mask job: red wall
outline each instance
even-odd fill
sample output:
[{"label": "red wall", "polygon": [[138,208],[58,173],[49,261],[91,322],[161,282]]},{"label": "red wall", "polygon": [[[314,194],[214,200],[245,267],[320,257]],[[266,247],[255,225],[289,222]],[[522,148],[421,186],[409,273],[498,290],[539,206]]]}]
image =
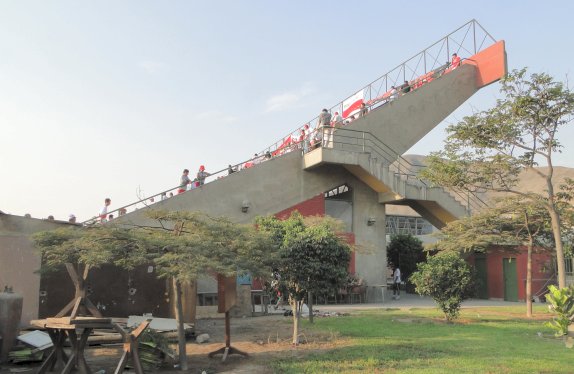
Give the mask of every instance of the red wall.
[{"label": "red wall", "polygon": [[[324,194],[322,193],[314,197],[275,214],[276,217],[280,219],[286,219],[290,216],[292,212],[297,211],[304,216],[317,216],[315,215],[324,216],[325,214],[325,209]],[[345,238],[346,242],[352,245],[355,244],[355,233],[350,232],[340,234]],[[351,260],[349,266],[349,273],[355,273],[355,252],[351,252]]]},{"label": "red wall", "polygon": [[[527,256],[527,249],[524,245],[511,250],[500,247],[492,249],[487,253],[486,257],[488,284],[488,290],[489,298],[504,299],[503,259],[513,258],[517,259],[516,260],[518,295],[519,300],[525,300],[525,295]],[[538,294],[541,289],[546,287],[546,281],[551,275],[552,256],[544,252],[538,253],[534,252],[532,256],[532,291],[533,295]]]},{"label": "red wall", "polygon": [[308,200],[295,205],[289,208],[279,212],[274,215],[280,219],[286,219],[290,216],[293,211],[298,211],[301,215],[306,216],[311,216],[318,215],[323,216],[325,213],[325,209],[324,196],[322,193]]}]

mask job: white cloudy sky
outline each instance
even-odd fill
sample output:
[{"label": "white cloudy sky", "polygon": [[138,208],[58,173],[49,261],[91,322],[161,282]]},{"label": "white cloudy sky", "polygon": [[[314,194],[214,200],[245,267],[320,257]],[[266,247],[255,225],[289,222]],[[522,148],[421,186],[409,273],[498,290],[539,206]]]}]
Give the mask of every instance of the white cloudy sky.
[{"label": "white cloudy sky", "polygon": [[[177,1],[16,1],[0,0],[0,211],[43,218],[50,214],[65,220],[70,212],[85,220],[98,212],[105,197],[111,197],[115,207],[137,200],[137,193],[149,195],[176,185],[183,167],[195,171],[201,163],[211,172],[246,159],[314,117],[322,107],[330,107],[468,20],[475,18],[496,38],[507,41],[509,68],[529,67],[533,71],[546,71],[561,80],[572,74],[574,35],[571,24],[574,3],[564,1],[478,2],[436,2],[414,1],[406,8],[403,2],[355,1]],[[495,99],[497,92],[495,84],[476,95],[410,151],[421,155],[440,148],[446,122],[453,122],[473,108],[484,109]],[[574,131],[570,128],[563,132],[564,153],[558,157],[558,164],[574,167]]]}]

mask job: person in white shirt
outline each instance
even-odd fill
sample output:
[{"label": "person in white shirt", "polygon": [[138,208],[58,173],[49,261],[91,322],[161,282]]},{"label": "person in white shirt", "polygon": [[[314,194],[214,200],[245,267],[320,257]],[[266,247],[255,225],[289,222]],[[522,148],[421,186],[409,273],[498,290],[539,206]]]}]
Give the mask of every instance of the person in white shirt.
[{"label": "person in white shirt", "polygon": [[400,299],[400,294],[401,276],[401,272],[398,266],[394,266],[393,279],[393,299],[398,300]]},{"label": "person in white shirt", "polygon": [[338,113],[340,112],[335,112],[331,122],[332,127],[337,128],[342,126],[343,120],[342,116]]},{"label": "person in white shirt", "polygon": [[100,220],[100,222],[104,223],[108,220],[107,219],[108,208],[111,203],[111,199],[106,197],[104,206],[101,210],[99,214]]}]

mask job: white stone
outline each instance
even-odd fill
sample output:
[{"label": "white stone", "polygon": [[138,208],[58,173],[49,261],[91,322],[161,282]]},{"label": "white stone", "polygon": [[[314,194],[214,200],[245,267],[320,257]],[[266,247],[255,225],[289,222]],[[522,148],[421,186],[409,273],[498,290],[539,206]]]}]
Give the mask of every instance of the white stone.
[{"label": "white stone", "polygon": [[205,333],[203,334],[201,334],[196,337],[196,342],[199,344],[203,343],[208,342],[210,338],[209,334]]}]

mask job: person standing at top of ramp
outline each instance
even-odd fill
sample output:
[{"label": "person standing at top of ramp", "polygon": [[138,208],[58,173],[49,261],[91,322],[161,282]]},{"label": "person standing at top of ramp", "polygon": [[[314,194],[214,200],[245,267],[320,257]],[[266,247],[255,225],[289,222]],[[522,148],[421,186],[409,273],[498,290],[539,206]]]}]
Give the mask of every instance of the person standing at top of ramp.
[{"label": "person standing at top of ramp", "polygon": [[461,58],[456,54],[458,53],[453,53],[452,56],[450,67],[451,70],[453,70],[461,65]]},{"label": "person standing at top of ramp", "polygon": [[327,109],[323,109],[320,114],[318,118],[318,120],[316,128],[316,143],[320,144],[322,139],[323,139],[324,133],[323,135],[324,128],[328,128],[327,129],[328,132],[329,130],[331,119],[331,115],[328,111]]}]

